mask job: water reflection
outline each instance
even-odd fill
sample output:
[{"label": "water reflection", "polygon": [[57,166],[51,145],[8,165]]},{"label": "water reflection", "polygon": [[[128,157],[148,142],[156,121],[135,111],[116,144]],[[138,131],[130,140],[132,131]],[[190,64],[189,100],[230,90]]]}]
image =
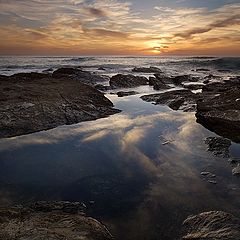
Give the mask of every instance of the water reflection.
[{"label": "water reflection", "polygon": [[[43,199],[83,201],[87,204],[89,213],[105,222],[120,239],[160,239],[174,239],[177,235],[183,219],[190,214],[196,213],[207,210],[225,210],[240,214],[239,206],[240,186],[238,178],[232,177],[231,168],[227,160],[212,156],[206,149],[203,139],[213,134],[196,123],[194,114],[172,111],[166,107],[153,105],[144,102],[137,96],[132,96],[121,99],[112,94],[110,97],[117,107],[123,109],[123,112],[106,118],[70,126],[63,126],[52,130],[14,138],[0,140],[0,200],[2,204]],[[199,174],[205,170],[210,171],[217,175],[217,185],[212,185]],[[239,145],[234,144],[232,150],[235,155],[239,154]]]}]

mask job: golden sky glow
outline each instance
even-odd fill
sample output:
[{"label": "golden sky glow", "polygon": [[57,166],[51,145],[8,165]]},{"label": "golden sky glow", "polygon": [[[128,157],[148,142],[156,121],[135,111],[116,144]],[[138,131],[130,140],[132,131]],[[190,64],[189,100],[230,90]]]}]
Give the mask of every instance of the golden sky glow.
[{"label": "golden sky glow", "polygon": [[129,1],[109,0],[12,0],[0,0],[0,54],[47,55],[150,55],[162,54],[183,55],[240,55],[240,1],[207,0],[198,1],[194,0],[159,1],[151,0],[147,1],[137,0]]}]

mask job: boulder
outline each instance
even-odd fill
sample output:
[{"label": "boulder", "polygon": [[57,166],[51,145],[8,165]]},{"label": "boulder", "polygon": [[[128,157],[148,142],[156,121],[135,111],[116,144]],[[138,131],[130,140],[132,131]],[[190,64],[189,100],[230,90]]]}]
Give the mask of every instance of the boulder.
[{"label": "boulder", "polygon": [[212,152],[213,154],[217,156],[221,156],[226,158],[230,157],[229,154],[230,153],[229,149],[231,145],[231,141],[225,138],[219,137],[207,137],[205,140],[205,142],[208,146],[208,151]]},{"label": "boulder", "polygon": [[65,67],[67,68],[61,68],[57,70],[52,73],[52,77],[57,79],[62,78],[69,78],[80,81],[80,82],[85,83],[90,85],[94,85],[100,82],[103,82],[108,80],[108,78],[107,77],[98,75],[90,72],[84,71],[78,68],[70,68]]},{"label": "boulder", "polygon": [[203,87],[203,93],[212,92],[212,94],[208,95],[205,94],[205,97],[197,101],[197,114],[196,112],[197,122],[210,130],[215,132],[219,135],[230,139],[236,142],[240,142],[240,87],[233,85],[230,87],[231,84],[222,84],[216,83],[218,84],[211,84],[207,88]]},{"label": "boulder", "polygon": [[160,79],[158,79],[154,77],[149,77],[149,85],[154,87],[153,88],[153,89],[158,90],[170,89],[171,87],[167,85]]},{"label": "boulder", "polygon": [[140,76],[128,75],[118,74],[110,78],[110,86],[113,88],[128,88],[137,87],[143,85],[148,85],[148,79],[146,77]]},{"label": "boulder", "polygon": [[149,102],[153,102],[156,104],[164,104],[168,105],[171,109],[176,110],[191,111],[195,111],[196,103],[197,99],[201,96],[199,94],[195,94],[193,93],[189,90],[173,90],[175,91],[170,91],[162,93],[156,94],[145,95],[140,98],[143,100]]},{"label": "boulder", "polygon": [[20,205],[6,208],[0,207],[0,239],[9,240],[21,239],[30,240],[41,240],[45,239],[58,240],[62,239],[75,240],[79,239],[90,240],[110,240],[114,238],[112,236],[105,226],[96,220],[90,217],[86,217],[81,209],[78,208],[82,205],[80,203],[60,202],[40,202],[42,203],[37,203],[30,206],[24,206]]},{"label": "boulder", "polygon": [[40,79],[37,78],[35,73],[32,79],[30,74],[26,79],[24,74],[18,74],[17,76],[9,77],[7,81],[0,81],[0,89],[1,93],[0,98],[0,137],[10,137],[50,129],[60,125],[73,124],[83,121],[92,120],[108,116],[115,113],[119,112],[119,110],[114,109],[112,102],[105,97],[103,93],[100,92],[93,87],[67,77],[65,78],[53,78],[48,75],[43,79],[40,73]]},{"label": "boulder", "polygon": [[208,212],[205,212],[198,215],[193,216],[189,216],[183,223],[182,230],[182,239],[189,240],[215,240],[219,239],[224,240],[235,240],[239,239],[240,235],[240,219],[228,213],[220,211],[212,211]]},{"label": "boulder", "polygon": [[136,67],[131,71],[135,72],[146,73],[162,73],[162,72],[159,68],[155,67]]},{"label": "boulder", "polygon": [[139,93],[135,91],[130,91],[126,92],[122,91],[118,91],[120,92],[117,92],[118,97],[122,97],[126,96],[135,95]]}]

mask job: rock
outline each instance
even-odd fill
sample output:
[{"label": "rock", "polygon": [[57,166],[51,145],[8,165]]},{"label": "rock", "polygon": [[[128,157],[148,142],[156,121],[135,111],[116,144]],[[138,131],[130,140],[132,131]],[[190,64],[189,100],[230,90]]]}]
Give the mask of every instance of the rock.
[{"label": "rock", "polygon": [[163,74],[154,74],[155,78],[161,82],[161,83],[168,84],[173,84],[172,78],[167,76]]},{"label": "rock", "polygon": [[181,86],[183,82],[195,82],[199,80],[198,78],[190,76],[191,75],[182,75],[170,77],[166,76],[162,74],[154,74],[155,77],[163,83],[168,84],[173,84],[179,86]]},{"label": "rock", "polygon": [[135,95],[139,93],[135,91],[130,91],[126,92],[122,91],[118,91],[120,92],[117,92],[118,97],[122,97],[126,96]]},{"label": "rock", "polygon": [[231,145],[231,141],[227,139],[220,137],[210,137],[206,138],[205,142],[208,146],[208,151],[212,152],[213,154],[217,156],[221,156],[227,158],[229,157],[229,149]]},{"label": "rock", "polygon": [[110,86],[113,88],[126,88],[137,87],[143,85],[148,85],[148,79],[146,77],[140,76],[128,75],[118,74],[112,77],[111,76],[110,82]]},{"label": "rock", "polygon": [[74,68],[60,68],[52,73],[53,78],[58,78],[56,79],[63,78],[70,78],[74,80],[77,80],[83,83],[89,84],[90,85],[94,85],[97,83],[107,81],[108,79],[107,77],[98,75],[96,74],[81,70],[82,69]]},{"label": "rock", "polygon": [[162,93],[157,94],[145,95],[140,98],[143,100],[149,102],[153,102],[156,104],[164,104],[168,105],[171,109],[176,110],[191,111],[195,111],[195,107],[196,101],[200,95],[192,93],[190,90],[173,90],[175,91],[170,91]]},{"label": "rock", "polygon": [[1,93],[0,98],[0,137],[10,137],[50,129],[62,125],[74,124],[82,121],[93,120],[111,115],[112,114],[119,112],[119,110],[113,109],[113,105],[111,101],[106,98],[101,92],[90,86],[69,78],[53,78],[46,74],[44,79],[42,74],[39,75],[40,79],[37,78],[39,74],[19,74],[8,78],[9,79],[0,81],[0,89]]},{"label": "rock", "polygon": [[204,84],[198,83],[199,84],[195,84],[189,83],[191,84],[184,84],[183,87],[191,90],[198,90],[203,88]]},{"label": "rock", "polygon": [[112,89],[111,88],[110,86],[106,86],[101,84],[98,84],[94,86],[95,88],[101,91],[105,91],[104,92]]},{"label": "rock", "polygon": [[152,85],[155,90],[159,90],[170,89],[171,87],[167,85],[159,79],[153,77],[149,77],[149,84],[151,87]]},{"label": "rock", "polygon": [[68,211],[69,209],[76,208],[81,205],[80,203],[60,202],[43,202],[34,204],[31,206],[25,206],[19,205],[14,207],[4,208],[0,208],[0,239],[9,240],[21,239],[28,240],[41,240],[45,239],[58,240],[62,239],[75,240],[79,239],[92,240],[108,240],[113,239],[112,235],[109,232],[106,227],[96,220],[92,218],[84,216],[83,212],[73,211]]},{"label": "rock", "polygon": [[98,70],[105,71],[107,70],[103,67],[99,67]]},{"label": "rock", "polygon": [[209,183],[213,184],[217,184],[217,181],[212,180],[208,180]]},{"label": "rock", "polygon": [[235,175],[240,176],[240,164],[238,164],[237,167],[236,167],[232,170],[232,174]]},{"label": "rock", "polygon": [[209,172],[201,172],[202,177],[203,176],[206,176],[212,174]]},{"label": "rock", "polygon": [[212,85],[205,88],[206,86],[203,87],[203,94],[205,94],[205,97],[197,101],[197,114],[196,112],[197,122],[210,130],[215,132],[219,135],[230,139],[236,142],[240,142],[240,87],[234,84],[230,87],[228,87],[232,84],[225,83],[227,84],[220,84],[224,86],[219,87],[219,84],[214,84],[215,88]]},{"label": "rock", "polygon": [[203,68],[199,68],[195,70],[198,72],[207,72],[211,70]]},{"label": "rock", "polygon": [[162,72],[159,68],[155,67],[148,67],[150,68],[144,67],[136,67],[131,71],[135,72],[148,73],[162,73]]},{"label": "rock", "polygon": [[217,239],[226,240],[235,240],[239,239],[240,233],[240,219],[235,217],[231,214],[220,211],[212,211],[208,212],[205,212],[198,215],[193,216],[189,216],[183,223],[182,230],[182,239],[189,240],[197,240],[195,239],[204,240],[213,240]]}]

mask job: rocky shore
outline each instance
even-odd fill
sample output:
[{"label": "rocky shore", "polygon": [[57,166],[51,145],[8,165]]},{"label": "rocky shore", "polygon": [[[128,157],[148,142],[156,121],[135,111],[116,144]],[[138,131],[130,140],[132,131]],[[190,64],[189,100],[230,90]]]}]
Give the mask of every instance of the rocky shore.
[{"label": "rocky shore", "polygon": [[235,240],[239,239],[240,235],[240,219],[228,213],[220,211],[211,211],[209,212],[205,212],[194,216],[190,216],[183,222],[182,239],[189,240],[194,240],[198,239],[205,240],[213,240],[217,239],[226,240]]},{"label": "rocky shore", "polygon": [[105,95],[92,86],[92,85],[103,78],[80,70],[68,68],[70,69],[59,69],[52,74],[30,73],[15,74],[9,77],[5,76],[1,76],[0,81],[0,89],[1,93],[0,100],[0,137],[9,137],[31,133],[38,131],[50,129],[62,125],[67,125],[89,120],[93,120],[111,115],[120,111],[113,108],[112,102],[105,97]]},{"label": "rocky shore", "polygon": [[28,240],[43,240],[47,239],[56,240],[60,240],[64,239],[73,240],[81,239],[88,240],[110,240],[114,238],[112,236],[105,226],[93,218],[85,216],[84,211],[84,205],[77,202],[72,203],[68,202],[37,202],[28,206],[19,205],[11,207],[0,207],[0,239],[9,240],[21,239]]}]

